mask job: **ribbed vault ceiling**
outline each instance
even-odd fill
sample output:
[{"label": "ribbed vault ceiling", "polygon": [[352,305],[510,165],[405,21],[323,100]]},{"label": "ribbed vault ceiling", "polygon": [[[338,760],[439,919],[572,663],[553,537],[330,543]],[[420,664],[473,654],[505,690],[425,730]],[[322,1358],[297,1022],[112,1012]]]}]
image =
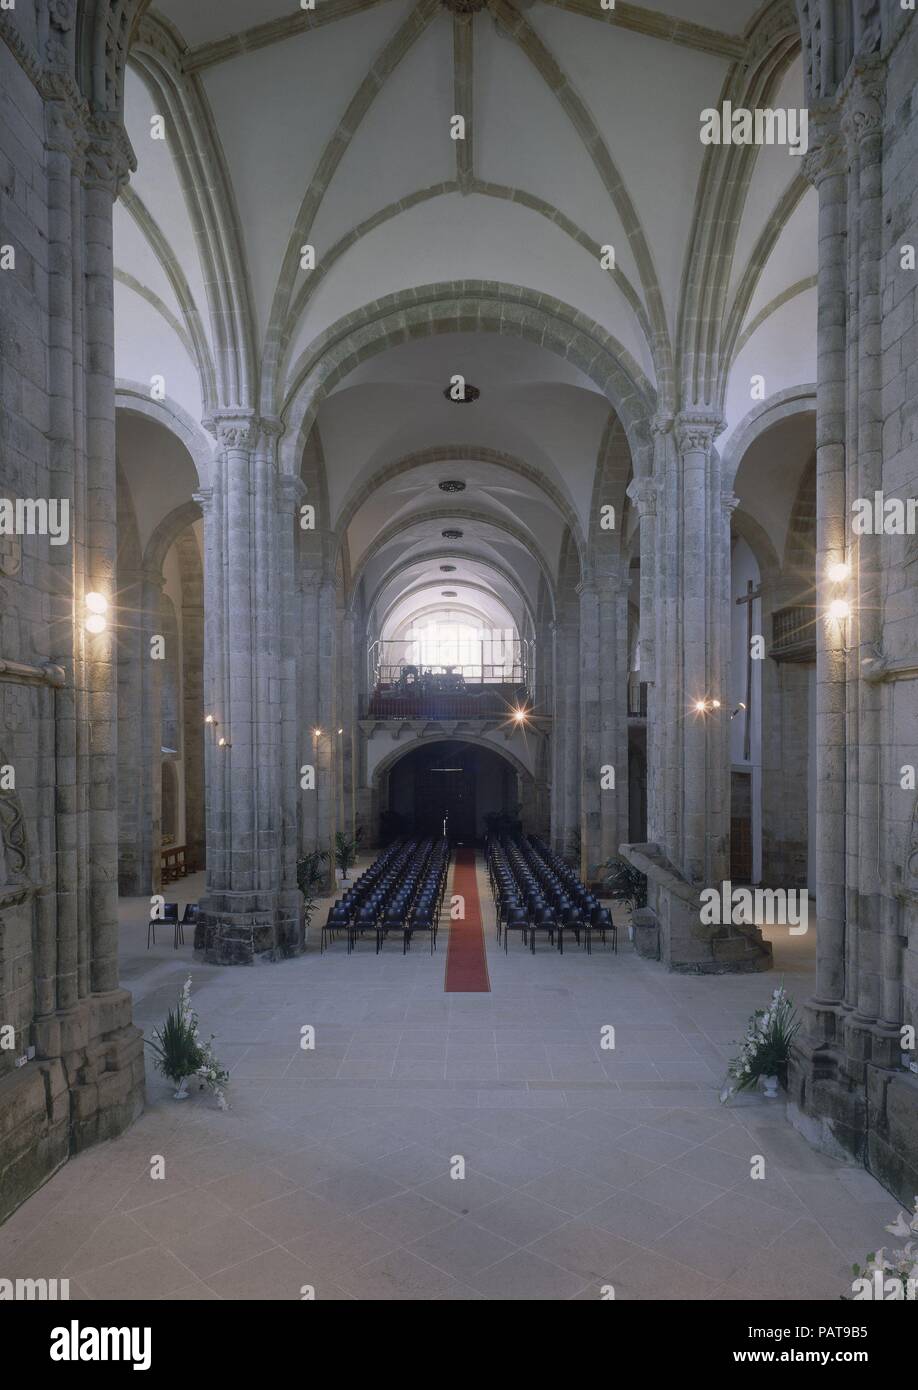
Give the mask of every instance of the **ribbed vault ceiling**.
[{"label": "ribbed vault ceiling", "polygon": [[[241,354],[249,406],[282,415],[321,335],[368,303],[421,286],[471,279],[523,287],[593,321],[614,342],[628,373],[651,394],[678,361],[681,303],[704,153],[698,134],[700,109],[716,104],[756,30],[754,0],[677,0],[603,10],[589,0],[490,0],[473,15],[456,14],[448,0],[320,0],[312,12],[285,0],[160,1],[142,24],[126,86],[126,119],[139,167],[115,215],[118,376],[141,384],[161,373],[170,398],[201,420],[224,391],[226,357]],[[455,330],[390,348],[367,359],[335,385],[317,410],[330,515],[369,598],[388,583],[415,585],[443,549],[444,509],[458,516],[458,582],[498,584],[502,603],[521,605],[500,574],[510,575],[535,609],[541,580],[555,582],[567,528],[586,533],[611,406],[588,377],[557,353],[518,339]],[[727,275],[737,363],[726,397],[730,433],[749,410],[749,378],[760,372],[770,393],[815,375],[799,352],[789,367],[783,345],[814,340],[815,201],[799,182],[799,161],[769,148],[755,162]],[[192,145],[200,145],[218,196],[205,208],[179,131],[188,107]],[[455,407],[441,393],[457,371],[482,388],[475,405]],[[802,105],[800,65],[791,62],[774,103]],[[467,482],[465,493],[445,497],[437,484],[452,476]],[[615,247],[615,273],[599,265],[602,246]],[[466,139],[449,138],[455,113],[466,119]],[[165,140],[150,138],[157,115],[165,115]],[[304,246],[314,247],[315,269],[299,266]],[[770,224],[774,234],[764,255],[760,238]]]}]

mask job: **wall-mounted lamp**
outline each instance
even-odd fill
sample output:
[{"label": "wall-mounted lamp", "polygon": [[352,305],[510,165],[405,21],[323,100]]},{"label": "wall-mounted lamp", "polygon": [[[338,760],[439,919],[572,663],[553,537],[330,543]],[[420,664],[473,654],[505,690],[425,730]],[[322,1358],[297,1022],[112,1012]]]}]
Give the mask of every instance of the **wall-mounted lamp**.
[{"label": "wall-mounted lamp", "polygon": [[108,607],[108,601],[103,594],[94,591],[85,594],[84,603],[89,615],[84,622],[85,631],[96,636],[106,630],[107,624],[106,614]]},{"label": "wall-mounted lamp", "polygon": [[319,738],[322,734],[322,730],[317,727],[313,729],[313,733],[314,737]]},{"label": "wall-mounted lamp", "polygon": [[851,604],[846,594],[845,584],[851,575],[851,566],[845,561],[828,563],[826,572],[829,583],[835,587],[835,597],[831,598],[826,609],[827,618],[841,624],[851,617]]},{"label": "wall-mounted lamp", "polygon": [[719,709],[721,701],[709,697],[694,701],[694,709],[696,713],[703,714],[712,713],[715,709]]},{"label": "wall-mounted lamp", "polygon": [[229,748],[232,746],[229,740],[222,736],[217,740],[218,747],[223,748]]},{"label": "wall-mounted lamp", "polygon": [[523,708],[517,708],[513,710],[512,715],[513,720],[519,727],[528,721],[529,715],[529,711]]},{"label": "wall-mounted lamp", "polygon": [[206,725],[217,727],[218,723],[216,719],[213,714],[207,714],[204,721]]},{"label": "wall-mounted lamp", "polygon": [[343,735],[344,730],[342,729],[344,728],[338,728],[337,733],[339,735]]}]

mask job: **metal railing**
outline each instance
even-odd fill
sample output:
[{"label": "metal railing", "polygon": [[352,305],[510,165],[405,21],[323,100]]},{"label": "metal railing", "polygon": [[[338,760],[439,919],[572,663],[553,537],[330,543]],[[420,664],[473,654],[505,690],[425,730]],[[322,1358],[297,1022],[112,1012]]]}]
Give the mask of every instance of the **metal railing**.
[{"label": "metal railing", "polygon": [[816,610],[814,606],[800,605],[791,605],[774,611],[772,618],[772,643],[770,655],[774,660],[801,661],[816,661]]},{"label": "metal railing", "polygon": [[[375,690],[398,688],[402,694],[463,694],[470,688],[492,685],[531,686],[532,664],[531,643],[502,635],[485,635],[481,639],[429,644],[409,639],[375,641],[368,649],[368,689]],[[423,660],[433,655],[436,660]]]}]

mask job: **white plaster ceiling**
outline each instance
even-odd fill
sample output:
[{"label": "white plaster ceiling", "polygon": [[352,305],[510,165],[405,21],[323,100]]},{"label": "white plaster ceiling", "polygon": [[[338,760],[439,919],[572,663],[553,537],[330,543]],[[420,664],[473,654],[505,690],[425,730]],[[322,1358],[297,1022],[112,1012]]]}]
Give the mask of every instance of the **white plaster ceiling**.
[{"label": "white plaster ceiling", "polygon": [[171,511],[187,502],[200,483],[191,456],[175,435],[157,422],[128,411],[118,411],[116,437],[116,455],[119,466],[128,484],[135,509],[141,550],[145,547],[156,527]]},{"label": "white plaster ceiling", "polygon": [[[346,500],[355,489],[369,486],[380,468],[425,448],[472,445],[519,457],[565,499],[586,530],[598,450],[609,415],[608,402],[579,370],[555,354],[520,339],[457,333],[409,342],[366,360],[321,404],[319,422],[325,456],[331,515],[336,524]],[[481,390],[480,398],[472,404],[456,404],[442,395],[452,376],[458,373]],[[480,466],[475,475],[455,471],[457,466],[446,461],[429,474],[431,484],[443,477],[487,479]],[[403,478],[384,484],[385,506],[405,506],[405,496],[392,488],[409,486]],[[494,464],[487,465],[496,488],[507,488],[510,479],[496,477]],[[546,497],[536,486],[525,495]],[[550,547],[549,533],[539,534]],[[522,494],[518,477],[512,486]],[[351,542],[362,543],[357,532]]]},{"label": "white plaster ceiling", "polygon": [[791,387],[816,382],[816,346],[817,292],[813,287],[785,302],[764,320],[735,358],[729,377],[725,406],[727,428],[717,442],[718,448],[722,451],[747,414],[761,403],[762,397],[753,397],[753,377],[764,377],[764,399]]},{"label": "white plaster ceiling", "polygon": [[772,544],[780,562],[784,564],[788,527],[804,470],[813,458],[816,447],[816,424],[815,411],[792,416],[779,422],[756,439],[740,464],[734,485],[742,510],[752,516],[765,531]]},{"label": "white plaster ceiling", "polygon": [[115,346],[115,376],[153,390],[155,377],[162,377],[166,396],[177,403],[195,419],[201,419],[202,400],[198,374],[193,360],[179,336],[150,302],[141,294],[116,279],[114,286],[114,308],[117,327]]},{"label": "white plaster ceiling", "polygon": [[[511,610],[493,594],[485,593],[470,581],[455,580],[455,576],[445,575],[440,583],[413,588],[403,593],[385,614],[381,629],[381,640],[402,640],[413,624],[431,625],[435,624],[466,623],[493,631],[507,631],[517,637],[517,622]],[[444,598],[444,591],[455,597]]]},{"label": "white plaster ceiling", "polygon": [[[757,240],[791,181],[801,173],[801,157],[790,153],[787,146],[767,145],[757,148],[754,168],[740,223],[731,276],[731,290],[735,287],[746,268],[749,257]],[[798,57],[790,66],[771,105],[774,109],[789,108],[800,109],[804,104],[802,63]],[[816,264],[816,243],[814,239],[810,251],[813,271]]]},{"label": "white plaster ceiling", "polygon": [[[371,628],[375,630],[383,625],[386,630],[407,611],[413,612],[427,605],[432,595],[442,595],[443,589],[456,590],[466,601],[486,607],[484,611],[509,614],[518,631],[526,629],[528,609],[522,601],[519,591],[509,579],[490,564],[461,551],[458,545],[441,542],[443,549],[431,559],[404,564],[379,589],[375,596],[374,612],[368,615]],[[454,568],[445,574],[440,567],[446,563]],[[368,594],[368,601],[374,598],[374,594]]]}]

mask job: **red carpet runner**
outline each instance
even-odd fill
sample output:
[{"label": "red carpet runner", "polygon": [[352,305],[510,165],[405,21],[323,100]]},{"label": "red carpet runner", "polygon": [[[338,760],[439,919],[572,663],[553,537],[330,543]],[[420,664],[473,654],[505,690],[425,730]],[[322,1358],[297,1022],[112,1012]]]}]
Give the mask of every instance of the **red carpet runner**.
[{"label": "red carpet runner", "polygon": [[464,919],[451,921],[450,925],[444,988],[446,992],[491,992],[477,884],[475,851],[468,848],[457,848],[453,878],[452,895],[460,895],[464,899],[465,911]]}]

